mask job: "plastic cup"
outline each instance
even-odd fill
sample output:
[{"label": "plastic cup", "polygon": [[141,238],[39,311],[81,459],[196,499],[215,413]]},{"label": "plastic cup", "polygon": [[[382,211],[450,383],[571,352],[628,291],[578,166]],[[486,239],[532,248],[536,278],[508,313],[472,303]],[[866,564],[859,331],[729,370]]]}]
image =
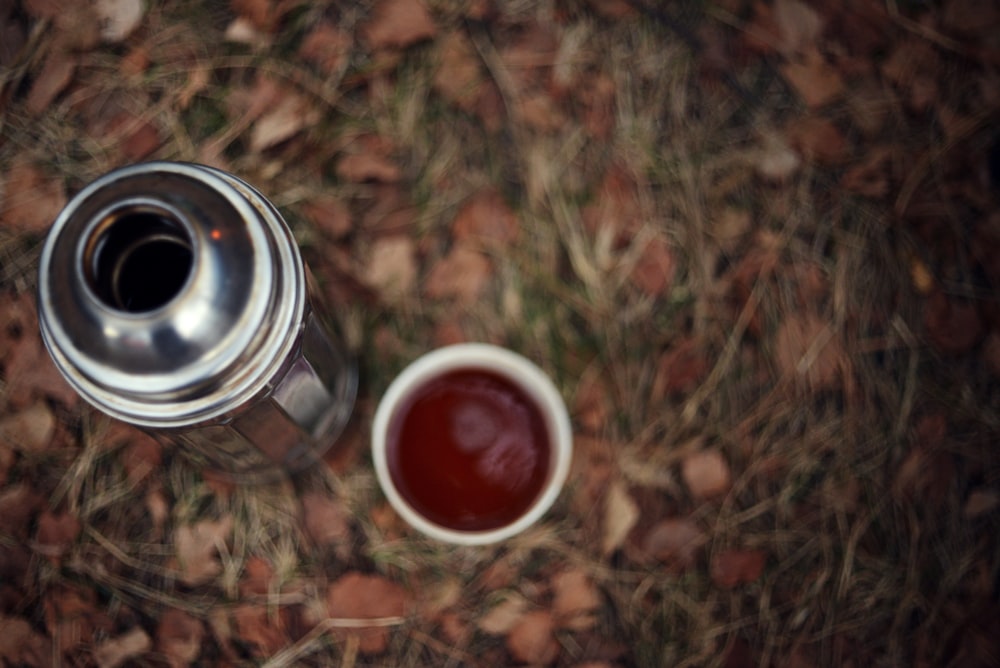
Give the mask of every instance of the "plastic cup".
[{"label": "plastic cup", "polygon": [[[498,542],[516,535],[538,521],[557,499],[568,474],[572,453],[572,431],[565,403],[553,383],[539,367],[521,355],[494,345],[475,343],[465,343],[439,348],[422,356],[409,365],[391,384],[380,401],[374,419],[371,443],[374,468],[381,487],[390,504],[407,523],[427,536],[452,544],[481,545]],[[459,529],[431,519],[408,501],[389,464],[393,448],[405,447],[403,443],[393,444],[389,440],[399,437],[398,423],[429,384],[453,372],[480,373],[500,378],[516,388],[535,408],[543,423],[548,445],[548,464],[541,486],[525,510],[500,526],[483,529]],[[418,447],[427,447],[428,465],[433,466],[434,447],[420,438]]]}]

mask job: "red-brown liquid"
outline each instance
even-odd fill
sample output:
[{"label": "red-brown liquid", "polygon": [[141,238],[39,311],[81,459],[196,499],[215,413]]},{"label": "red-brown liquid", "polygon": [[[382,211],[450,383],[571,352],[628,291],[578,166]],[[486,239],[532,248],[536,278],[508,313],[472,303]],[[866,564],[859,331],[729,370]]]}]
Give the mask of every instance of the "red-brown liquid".
[{"label": "red-brown liquid", "polygon": [[551,455],[545,422],[538,408],[525,392],[502,376],[484,370],[460,369],[440,376],[419,387],[402,404],[389,429],[387,441],[387,457],[390,474],[402,497],[416,510],[432,522],[452,529],[466,531],[490,530],[509,524],[525,513],[536,499],[547,479]]}]

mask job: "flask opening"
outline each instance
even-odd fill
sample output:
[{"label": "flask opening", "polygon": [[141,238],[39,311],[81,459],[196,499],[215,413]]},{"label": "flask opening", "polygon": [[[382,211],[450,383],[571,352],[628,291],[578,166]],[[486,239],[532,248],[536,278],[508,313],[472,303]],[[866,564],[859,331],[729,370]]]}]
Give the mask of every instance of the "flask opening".
[{"label": "flask opening", "polygon": [[192,240],[178,220],[168,211],[144,204],[128,206],[114,211],[98,225],[87,244],[85,252],[85,271],[90,286],[101,301],[111,308],[130,313],[146,313],[165,306],[179,294],[187,282],[193,268]]}]

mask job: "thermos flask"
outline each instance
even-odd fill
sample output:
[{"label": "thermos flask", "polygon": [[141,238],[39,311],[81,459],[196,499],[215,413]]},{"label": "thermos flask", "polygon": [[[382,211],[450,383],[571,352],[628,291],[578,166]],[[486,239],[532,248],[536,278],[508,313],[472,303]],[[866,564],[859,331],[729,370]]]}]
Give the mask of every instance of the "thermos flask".
[{"label": "thermos flask", "polygon": [[317,461],[336,440],[351,415],[357,387],[357,368],[343,341],[314,308],[315,292],[289,228],[272,204],[249,184],[219,169],[186,163],[153,162],[120,168],[94,181],[73,197],[55,221],[42,250],[39,280],[39,318],[43,339],[59,370],[82,397],[102,412],[177,443],[181,450],[205,465],[239,477],[267,477],[277,471],[297,471]]}]

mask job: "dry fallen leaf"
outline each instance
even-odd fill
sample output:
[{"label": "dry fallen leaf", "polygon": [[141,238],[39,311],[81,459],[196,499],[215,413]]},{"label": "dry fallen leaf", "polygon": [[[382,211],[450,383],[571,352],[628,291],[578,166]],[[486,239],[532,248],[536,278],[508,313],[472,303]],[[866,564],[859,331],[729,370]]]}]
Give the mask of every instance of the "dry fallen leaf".
[{"label": "dry fallen leaf", "polygon": [[654,400],[667,396],[677,396],[687,394],[695,390],[704,379],[710,368],[708,357],[696,339],[689,337],[680,340],[662,353],[657,363],[651,395]]},{"label": "dry fallen leaf", "polygon": [[354,223],[350,210],[341,198],[329,195],[319,195],[304,202],[301,207],[302,215],[319,230],[335,240],[343,238],[353,229]]},{"label": "dry fallen leaf", "polygon": [[518,595],[511,595],[495,606],[478,620],[477,625],[481,631],[490,635],[504,635],[510,631],[526,612],[527,602],[524,598]]},{"label": "dry fallen leaf", "polygon": [[258,30],[268,32],[274,28],[276,19],[275,8],[272,0],[230,0],[230,4],[236,13],[247,20]]},{"label": "dry fallen leaf", "polygon": [[602,554],[609,555],[622,546],[629,534],[636,524],[640,515],[640,510],[620,480],[614,480],[608,489],[605,501],[605,508],[602,547]]},{"label": "dry fallen leaf", "polygon": [[21,617],[5,616],[0,613],[0,663],[12,666],[40,666],[51,665],[51,641],[35,631],[30,623]]},{"label": "dry fallen leaf", "polygon": [[101,38],[108,43],[117,43],[125,40],[141,23],[145,10],[145,4],[143,0],[94,0],[92,5],[101,27]]},{"label": "dry fallen leaf", "polygon": [[972,301],[948,296],[942,291],[935,291],[926,301],[924,319],[928,339],[940,352],[950,355],[959,355],[969,352],[978,344],[985,334],[985,328],[976,303]]},{"label": "dry fallen leaf", "polygon": [[632,283],[642,292],[651,297],[663,296],[670,291],[676,270],[676,263],[673,252],[669,243],[660,237],[654,237],[644,247],[630,275]]},{"label": "dry fallen leaf", "polygon": [[303,511],[303,524],[306,532],[318,546],[326,546],[345,540],[350,534],[350,513],[340,500],[328,494],[317,492],[311,492],[303,495],[301,500]]},{"label": "dry fallen leaf", "polygon": [[710,570],[711,579],[719,588],[732,589],[738,585],[754,582],[760,577],[766,564],[767,553],[762,550],[727,550],[713,555]]},{"label": "dry fallen leaf", "polygon": [[467,112],[474,111],[481,92],[484,79],[479,57],[471,41],[460,31],[452,31],[438,40],[439,62],[433,81],[434,89],[447,100]]},{"label": "dry fallen leaf", "polygon": [[62,179],[49,177],[38,167],[24,160],[17,160],[10,168],[5,176],[3,187],[3,200],[0,206],[0,223],[16,230],[37,233],[46,231],[67,202]]},{"label": "dry fallen leaf", "polygon": [[462,242],[475,242],[490,246],[504,247],[517,241],[520,230],[520,221],[497,191],[493,188],[486,188],[473,195],[459,210],[452,224],[452,233],[455,239]]},{"label": "dry fallen leaf", "polygon": [[664,562],[671,571],[682,572],[694,566],[699,551],[707,539],[695,523],[691,519],[678,517],[661,520],[650,529],[643,540],[643,551],[648,556]]},{"label": "dry fallen leaf", "polygon": [[185,668],[195,663],[199,657],[205,632],[203,623],[183,610],[168,608],[161,616],[157,626],[155,647],[156,651],[164,655],[172,668]]},{"label": "dry fallen leaf", "polygon": [[780,66],[781,74],[808,107],[815,109],[826,105],[841,97],[845,89],[845,83],[837,69],[827,61],[814,45],[804,53],[801,59]]},{"label": "dry fallen leaf", "polygon": [[756,158],[756,170],[760,176],[769,181],[780,183],[786,181],[799,171],[801,160],[797,152],[789,145],[785,139],[776,133],[770,132],[764,135],[762,145]]},{"label": "dry fallen leaf", "polygon": [[849,361],[837,335],[831,325],[810,314],[792,314],[787,317],[778,330],[775,340],[775,360],[781,374],[814,390],[834,389],[842,385]]},{"label": "dry fallen leaf", "polygon": [[250,137],[249,147],[252,152],[259,152],[274,146],[291,138],[303,130],[313,126],[320,118],[319,112],[306,97],[286,90],[283,94],[279,94],[276,104],[264,113],[254,122]]},{"label": "dry fallen leaf", "polygon": [[236,635],[252,648],[252,654],[256,657],[262,659],[269,658],[286,646],[291,642],[288,631],[284,626],[280,614],[272,615],[267,605],[242,604],[234,607],[232,611],[232,618],[234,623]]},{"label": "dry fallen leaf", "polygon": [[40,453],[47,449],[55,432],[56,420],[51,410],[44,402],[35,402],[27,408],[0,418],[0,446],[5,446],[14,451],[25,453]]},{"label": "dry fallen leaf", "polygon": [[773,7],[773,18],[779,34],[778,49],[782,54],[788,57],[801,53],[816,44],[822,33],[823,27],[822,19],[817,11],[808,5],[798,0],[775,0]]},{"label": "dry fallen leaf", "polygon": [[973,518],[990,513],[1000,506],[1000,493],[996,490],[988,488],[982,488],[971,491],[963,507],[963,515],[968,518]]},{"label": "dry fallen leaf", "polygon": [[420,41],[434,37],[437,32],[435,23],[421,0],[379,0],[372,10],[370,20],[361,28],[361,34],[372,49],[394,48],[403,48]]},{"label": "dry fallen leaf", "polygon": [[595,612],[602,604],[600,593],[588,575],[581,569],[571,569],[559,573],[552,578],[553,597],[552,612],[556,623],[559,627],[579,631],[588,630],[596,624]]},{"label": "dry fallen leaf", "polygon": [[396,183],[401,179],[402,175],[398,166],[387,157],[371,152],[363,152],[343,156],[337,163],[336,168],[337,176],[343,180],[355,183],[375,182],[388,183]]},{"label": "dry fallen leaf", "polygon": [[28,484],[22,482],[0,488],[0,531],[21,540],[27,539],[30,525],[41,501],[40,495]]},{"label": "dry fallen leaf", "polygon": [[825,166],[834,166],[842,164],[847,159],[847,143],[840,129],[831,121],[825,118],[817,116],[809,116],[791,121],[786,128],[786,134],[791,145],[806,159]]},{"label": "dry fallen leaf", "polygon": [[947,497],[956,477],[955,463],[953,457],[946,452],[919,445],[910,450],[896,472],[891,489],[894,498],[901,503],[913,503],[924,504],[936,507],[943,503]]},{"label": "dry fallen leaf", "polygon": [[125,633],[105,641],[94,648],[94,660],[100,668],[116,668],[133,658],[146,653],[152,648],[152,640],[142,628],[137,627]]},{"label": "dry fallen leaf", "polygon": [[33,116],[40,116],[56,98],[71,82],[79,61],[77,56],[61,50],[54,50],[47,57],[43,66],[42,70],[34,80],[30,89],[25,103],[28,110]]},{"label": "dry fallen leaf", "polygon": [[[326,598],[328,613],[331,618],[349,620],[393,620],[406,614],[411,598],[401,586],[380,576],[349,572],[330,585]],[[383,626],[366,627],[346,629],[335,629],[331,632],[335,637],[356,636],[359,641],[359,651],[365,654],[379,654],[387,649],[391,627]]]},{"label": "dry fallen leaf", "polygon": [[424,287],[425,294],[432,299],[455,298],[463,303],[470,304],[476,301],[487,286],[492,276],[492,264],[484,254],[463,244],[456,244],[447,256],[437,262],[431,269],[427,277]]},{"label": "dry fallen leaf", "polygon": [[328,75],[340,71],[349,58],[353,43],[351,35],[334,24],[327,22],[321,22],[312,29],[303,41],[299,49],[299,55],[305,60],[316,66],[319,70]]},{"label": "dry fallen leaf", "polygon": [[682,464],[682,478],[693,498],[700,500],[713,498],[727,494],[732,485],[732,477],[730,469],[725,459],[719,451],[714,449],[708,449],[686,456]]},{"label": "dry fallen leaf", "polygon": [[44,510],[38,518],[35,538],[36,548],[38,552],[55,562],[68,551],[80,534],[82,527],[80,520],[74,515],[68,512],[56,514],[50,510]]},{"label": "dry fallen leaf", "polygon": [[416,252],[414,241],[409,237],[399,235],[377,239],[373,244],[370,256],[364,270],[363,280],[370,287],[376,291],[385,302],[394,303],[410,294],[416,281],[418,272],[415,256]]},{"label": "dry fallen leaf", "polygon": [[223,571],[218,555],[219,547],[225,544],[231,534],[234,523],[233,517],[227,514],[218,520],[203,520],[191,525],[178,526],[174,531],[174,544],[180,567],[179,580],[186,585],[193,586],[209,582]]},{"label": "dry fallen leaf", "polygon": [[517,661],[534,665],[547,665],[553,663],[559,655],[560,646],[554,635],[555,626],[552,614],[547,611],[541,610],[524,614],[508,633],[506,640],[506,645],[511,654]]}]

